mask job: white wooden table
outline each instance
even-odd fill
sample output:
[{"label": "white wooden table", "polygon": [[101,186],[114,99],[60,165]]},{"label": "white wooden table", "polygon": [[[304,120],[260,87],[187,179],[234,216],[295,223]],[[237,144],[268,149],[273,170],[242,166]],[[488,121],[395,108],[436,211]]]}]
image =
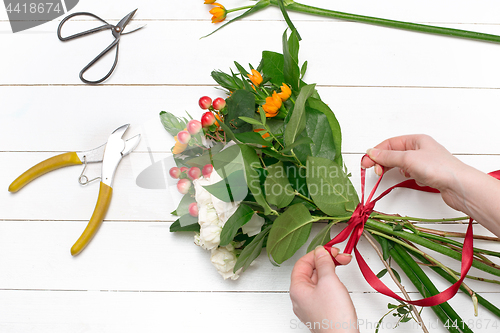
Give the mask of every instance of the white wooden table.
[{"label": "white wooden table", "polygon": [[[109,80],[98,86],[83,85],[77,73],[112,40],[107,32],[62,44],[55,35],[59,20],[13,35],[4,9],[0,9],[0,165],[0,324],[0,332],[296,332],[308,330],[299,327],[288,296],[289,276],[294,263],[306,251],[302,251],[278,268],[272,266],[264,254],[238,281],[223,281],[209,261],[209,253],[192,244],[192,233],[174,234],[168,232],[179,197],[171,181],[165,189],[145,189],[136,185],[136,177],[155,162],[164,160],[167,169],[173,139],[163,130],[158,117],[160,110],[201,115],[197,102],[200,95],[221,96],[209,74],[214,69],[228,70],[234,62],[258,64],[262,50],[281,51],[281,36],[286,27],[279,11],[273,7],[204,39],[198,39],[216,27],[210,23],[209,7],[199,1],[112,1],[82,0],[73,11],[88,11],[115,22],[139,5],[134,24],[148,24],[144,30],[122,37],[118,68]],[[500,169],[498,130],[500,90],[500,45],[420,34],[296,14],[290,14],[303,38],[299,58],[309,63],[306,83],[317,83],[322,98],[335,112],[343,129],[343,152],[355,186],[359,190],[359,160],[366,149],[391,136],[409,133],[429,133],[460,158],[483,171]],[[20,173],[40,161],[61,152],[91,149],[103,143],[114,128],[126,123],[131,124],[127,137],[140,132],[143,138],[137,149],[120,163],[114,185],[114,196],[106,220],[88,248],[74,259],[68,251],[83,230],[94,208],[98,190],[96,183],[82,188],[77,181],[81,168],[71,167],[47,174],[13,195],[6,188]],[[498,1],[408,1],[303,1],[307,4],[355,13],[500,34]],[[387,310],[388,297],[379,295],[366,284],[355,263],[337,271],[351,293],[360,318],[362,332],[373,332],[375,323]],[[402,190],[379,203],[379,211],[425,217],[448,217],[457,215],[443,204],[438,196]],[[475,332],[493,332],[500,321],[483,308],[474,319],[471,302],[461,293],[450,302],[466,321],[470,320]],[[500,286],[470,282],[470,286],[500,307]],[[425,308],[422,315],[432,332],[446,332],[431,311]],[[363,241],[359,247],[376,272],[383,267],[374,253]],[[382,185],[387,187],[402,178],[390,173]],[[400,326],[398,332],[420,332],[410,323]],[[244,5],[249,1],[221,1],[228,8]],[[395,321],[391,316],[380,332],[391,332]],[[88,176],[98,176],[101,165],[90,165]],[[450,230],[465,230],[463,225],[435,225]],[[414,299],[420,298],[406,278],[404,282]],[[164,170],[158,174],[158,181],[169,181]],[[89,22],[77,22],[74,29],[86,28]],[[368,187],[375,182],[375,175],[369,172]],[[474,232],[489,234],[478,225]],[[447,286],[437,279],[439,289]],[[458,270],[458,263],[446,261]]]}]

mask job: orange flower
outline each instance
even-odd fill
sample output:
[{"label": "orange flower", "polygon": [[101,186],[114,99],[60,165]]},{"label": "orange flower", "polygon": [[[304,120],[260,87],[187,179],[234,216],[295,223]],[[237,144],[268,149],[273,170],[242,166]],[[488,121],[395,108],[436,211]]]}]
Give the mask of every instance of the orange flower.
[{"label": "orange flower", "polygon": [[266,103],[262,106],[265,112],[267,118],[268,117],[273,117],[277,115],[282,104],[282,100],[281,99],[276,92],[277,91],[273,91],[273,95],[269,97],[266,98]]},{"label": "orange flower", "polygon": [[209,12],[213,15],[212,18],[212,23],[222,22],[226,17],[227,13],[227,11],[224,7],[223,5],[214,2],[213,5],[218,7],[216,7],[212,8]]},{"label": "orange flower", "polygon": [[288,85],[287,86],[284,82],[281,87],[281,92],[277,94],[281,99],[282,101],[286,101],[291,95],[291,90]]},{"label": "orange flower", "polygon": [[205,0],[204,3],[205,4],[211,4],[215,2],[217,0]]},{"label": "orange flower", "polygon": [[223,122],[219,114],[217,113],[215,113],[215,119],[216,117],[215,124],[219,129],[220,127],[220,126],[219,122],[223,123]]},{"label": "orange flower", "polygon": [[[174,154],[178,154],[181,153],[187,148],[188,144],[183,144],[179,142],[177,136],[174,136],[175,144],[174,148],[172,149],[172,153]],[[186,130],[187,130],[187,128],[183,129]]]},{"label": "orange flower", "polygon": [[[265,133],[261,134],[262,138],[264,138],[264,139],[271,136],[270,135],[267,131]],[[261,128],[256,128],[258,129],[254,129],[253,131],[259,133],[257,132],[265,131],[265,129]]]},{"label": "orange flower", "polygon": [[[262,83],[263,79],[261,75],[257,70],[253,69],[251,69],[252,74],[247,74],[247,75],[251,81],[255,86],[259,86]],[[255,90],[255,87],[254,88]]]}]

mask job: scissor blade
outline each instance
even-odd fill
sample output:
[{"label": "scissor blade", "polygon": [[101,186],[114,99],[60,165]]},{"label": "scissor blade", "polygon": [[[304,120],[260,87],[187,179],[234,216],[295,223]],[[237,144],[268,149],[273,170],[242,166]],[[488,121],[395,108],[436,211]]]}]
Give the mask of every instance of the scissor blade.
[{"label": "scissor blade", "polygon": [[134,150],[138,145],[140,141],[141,137],[141,135],[139,134],[135,136],[127,140],[126,139],[124,151],[123,149],[122,154],[124,157]]},{"label": "scissor blade", "polygon": [[135,14],[138,9],[136,9],[130,13],[120,20],[120,21],[116,26],[120,28],[120,31],[124,31],[123,30],[131,20],[132,18]]},{"label": "scissor blade", "polygon": [[127,124],[123,125],[113,131],[108,140],[112,138],[112,137],[115,138],[115,137],[121,139],[126,131],[130,125],[131,124]]}]

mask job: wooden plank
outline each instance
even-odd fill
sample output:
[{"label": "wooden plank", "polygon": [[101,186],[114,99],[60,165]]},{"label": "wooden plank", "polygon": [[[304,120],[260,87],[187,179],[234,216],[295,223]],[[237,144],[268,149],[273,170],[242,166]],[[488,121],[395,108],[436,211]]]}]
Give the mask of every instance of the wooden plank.
[{"label": "wooden plank", "polygon": [[[341,2],[333,3],[328,0],[318,0],[312,1],[304,0],[299,2],[308,5],[356,14],[373,16],[390,19],[423,22],[494,23],[498,21],[495,14],[498,10],[498,2],[491,0],[483,1],[476,3],[472,6],[465,0],[454,1],[450,0],[444,0],[437,3],[430,0],[416,1],[408,1],[404,7],[396,0],[384,0],[374,3],[368,0],[362,0],[354,2]],[[208,12],[211,7],[198,2],[191,4],[184,2],[170,2],[142,1],[139,7],[137,3],[129,0],[121,1],[119,9],[111,4],[99,2],[98,0],[88,0],[77,5],[70,13],[76,12],[89,11],[98,15],[107,20],[118,20],[129,11],[139,8],[135,20],[202,20],[208,23],[211,16]],[[281,20],[281,15],[275,6],[245,20]],[[221,2],[229,9],[252,4],[246,0],[235,0],[228,3]],[[291,17],[295,20],[321,20],[321,18],[290,13]],[[0,14],[0,20],[8,20],[7,12],[2,10]],[[237,13],[229,15],[229,18],[236,17]]]},{"label": "wooden plank", "polygon": [[[210,253],[193,244],[193,232],[169,233],[169,223],[153,222],[105,222],[89,246],[78,257],[71,257],[69,250],[84,229],[86,223],[79,221],[1,221],[0,226],[0,254],[0,267],[3,273],[0,277],[0,289],[17,290],[76,290],[80,291],[107,290],[164,292],[165,291],[188,292],[211,291],[229,292],[246,291],[286,292],[289,287],[291,270],[298,259],[306,253],[306,247],[301,248],[294,256],[279,267],[273,267],[264,251],[254,264],[235,281],[224,281],[210,262]],[[358,265],[354,262],[348,266],[337,268],[338,275],[350,292],[374,292],[360,274]],[[384,268],[377,255],[365,241],[361,240],[359,250],[376,274]],[[471,280],[466,283],[478,293],[500,292],[500,286]],[[429,251],[431,255],[454,269],[459,271],[459,262]],[[433,273],[429,273],[438,288],[443,291],[449,284]],[[474,269],[469,274],[486,278],[496,277]],[[398,290],[387,275],[383,280],[392,290]],[[404,276],[403,282],[408,291],[417,291]],[[462,231],[461,225],[447,225],[445,230]],[[488,249],[500,252],[500,244],[489,244]],[[346,225],[339,225],[332,228],[332,235],[336,234]],[[322,228],[322,224],[314,226],[310,239]],[[476,233],[485,233],[485,229],[480,226],[475,226]],[[498,293],[491,301],[500,300]],[[339,248],[343,249],[345,244],[339,244]]]},{"label": "wooden plank", "polygon": [[[61,169],[47,174],[31,183],[17,193],[13,194],[7,191],[9,184],[19,175],[30,167],[55,154],[48,152],[46,153],[0,153],[0,164],[4,165],[2,180],[3,189],[0,193],[0,200],[3,208],[0,212],[0,219],[55,220],[76,220],[85,221],[89,219],[95,206],[98,189],[97,182],[83,187],[76,182],[82,170],[80,166]],[[176,182],[168,176],[168,169],[174,165],[169,154],[158,154],[132,153],[121,161],[116,173],[112,203],[105,220],[146,221],[172,221],[176,219],[168,214],[175,209],[181,197],[176,188]],[[462,215],[450,209],[436,194],[422,193],[404,189],[397,189],[394,193],[377,204],[377,209],[387,213],[395,213],[426,218],[437,218],[454,217]],[[491,171],[500,166],[499,156],[459,156],[466,162],[485,171]],[[352,182],[360,194],[360,183],[359,164],[362,154],[350,154],[345,156],[345,162],[352,175]],[[381,190],[405,179],[397,171],[389,172],[379,189]],[[100,176],[100,165],[89,165],[88,177]],[[370,170],[367,177],[367,185],[370,189],[376,181],[376,175]],[[150,181],[137,183],[140,174],[145,174]],[[152,188],[156,183],[160,185],[165,184],[164,188]],[[156,161],[153,168],[151,159]]]},{"label": "wooden plank", "polygon": [[[359,86],[408,86],[500,88],[497,79],[500,70],[494,65],[500,54],[498,45],[408,32],[354,23],[327,21],[305,21],[296,23],[303,37],[300,59],[309,63],[309,74],[304,80],[324,85]],[[209,30],[205,21],[148,21],[148,28],[123,37],[120,46],[120,56],[119,65],[107,84],[213,84],[207,73],[214,69],[226,69],[236,60],[243,64],[252,63],[257,67],[262,50],[281,51],[281,35],[286,28],[283,22],[271,22],[264,24],[246,21],[238,23],[238,30],[227,28],[209,38],[199,39]],[[58,22],[51,22],[21,34],[3,33],[4,50],[9,50],[0,66],[2,85],[19,84],[82,84],[78,77],[78,72],[111,42],[111,37],[105,33],[64,43],[54,37]],[[114,58],[110,54],[89,71],[87,78],[97,79],[107,72]],[[500,34],[500,27],[493,25],[446,24],[446,26],[496,34]],[[235,31],[247,32],[247,37],[234,40]],[[8,32],[10,28],[8,22],[0,22],[0,31]],[[232,41],[230,50],[217,52],[228,40]],[[88,28],[88,22],[75,22],[75,26]],[[184,31],[180,35],[166,31]],[[207,56],[199,56],[206,52]]]},{"label": "wooden plank", "polygon": [[[163,332],[167,331],[184,332],[206,331],[211,332],[237,330],[244,332],[309,332],[298,321],[292,311],[291,303],[287,293],[162,293],[136,292],[89,292],[19,291],[0,291],[1,300],[0,307],[2,314],[0,318],[0,328],[4,332],[14,333],[35,330],[39,332],[65,332],[100,331],[125,333],[143,331],[152,332]],[[373,332],[376,324],[387,308],[387,298],[376,294],[365,294],[353,293],[352,297],[358,314],[360,332]],[[475,333],[492,332],[498,328],[498,319],[483,310],[478,317],[473,317],[472,311],[462,297],[454,306],[465,321],[472,325]],[[448,332],[429,309],[424,309],[423,314],[426,325],[431,332],[442,333]],[[392,332],[398,318],[388,316],[381,328],[380,332]],[[415,323],[409,322],[400,325],[397,331],[410,332],[422,332]]]},{"label": "wooden plank", "polygon": [[[211,86],[175,86],[163,87],[153,86],[48,87],[0,87],[0,98],[3,102],[0,129],[3,140],[0,151],[54,151],[87,150],[98,146],[105,142],[112,131],[122,124],[131,123],[126,138],[142,132],[142,140],[135,152],[168,152],[174,144],[173,138],[161,126],[158,115],[163,110],[185,117],[187,110],[195,119],[201,117],[202,111],[197,104],[200,96],[224,97],[224,93]],[[364,153],[366,149],[391,136],[413,133],[425,133],[432,136],[454,154],[499,154],[496,141],[491,139],[496,131],[496,108],[499,91],[490,89],[458,89],[333,87],[319,86],[318,90],[324,100],[335,113],[342,127],[344,153]],[[209,78],[210,70],[199,75]]]}]

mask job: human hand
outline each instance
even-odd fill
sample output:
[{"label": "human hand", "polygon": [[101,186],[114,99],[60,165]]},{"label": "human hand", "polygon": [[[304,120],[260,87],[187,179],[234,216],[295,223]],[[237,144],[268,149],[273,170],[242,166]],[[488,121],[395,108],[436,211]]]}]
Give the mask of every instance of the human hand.
[{"label": "human hand", "polygon": [[[315,333],[322,332],[358,332],[357,325],[357,318],[354,306],[347,290],[336,274],[335,269],[335,265],[327,250],[323,247],[317,247],[315,250],[308,253],[296,262],[291,275],[290,295],[292,302],[294,312],[301,321]],[[352,256],[348,254],[339,254],[339,248],[332,247],[331,252],[338,262],[344,265],[351,261]]]}]

